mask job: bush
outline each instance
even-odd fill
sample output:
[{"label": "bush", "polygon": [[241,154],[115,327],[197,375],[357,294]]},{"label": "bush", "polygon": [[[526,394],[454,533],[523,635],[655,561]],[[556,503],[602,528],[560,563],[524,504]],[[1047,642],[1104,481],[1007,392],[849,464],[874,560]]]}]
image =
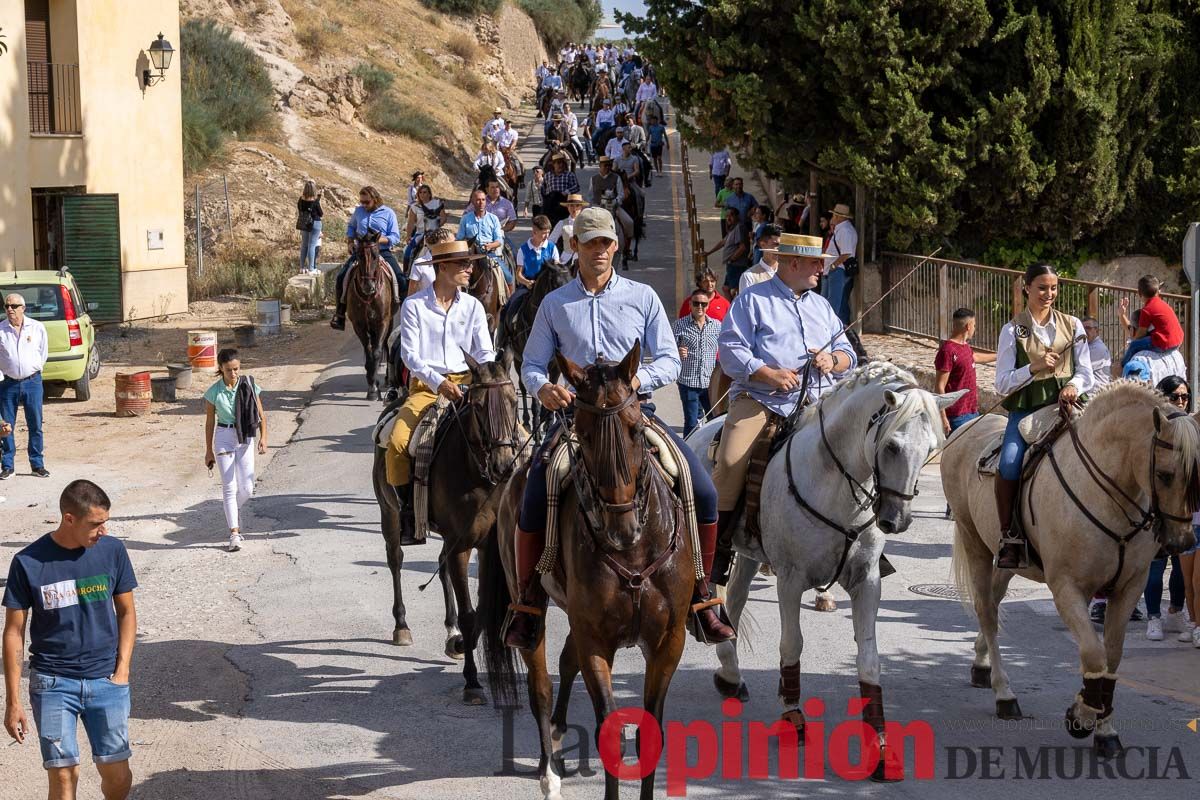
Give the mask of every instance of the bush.
[{"label": "bush", "polygon": [[350,73],[362,81],[364,88],[369,95],[376,95],[384,92],[392,86],[395,76],[392,72],[378,65],[363,63],[355,67]]},{"label": "bush", "polygon": [[285,254],[274,244],[259,240],[246,240],[219,246],[214,254],[206,254],[204,275],[197,275],[194,259],[189,266],[189,288],[192,301],[222,296],[239,295],[257,298],[282,298],[290,277],[296,273],[296,260]]},{"label": "bush", "polygon": [[467,67],[457,70],[456,76],[456,80],[459,87],[472,96],[478,97],[490,89],[488,83],[475,71]]},{"label": "bush", "polygon": [[401,135],[418,141],[427,142],[439,133],[440,127],[432,117],[408,103],[390,94],[384,94],[371,100],[366,106],[364,117],[367,124],[377,131]]},{"label": "bush", "polygon": [[218,150],[228,133],[251,134],[269,130],[273,125],[274,91],[262,60],[245,45],[232,39],[229,31],[210,21],[190,20],[181,27],[181,52],[184,164],[192,171],[202,168]]},{"label": "bush", "polygon": [[589,39],[598,26],[602,17],[602,10],[598,0],[518,0],[518,4],[530,17],[550,52],[557,53],[568,41],[581,42]]},{"label": "bush", "polygon": [[319,22],[315,21],[304,24],[298,27],[296,34],[297,40],[309,55],[319,55],[330,47],[335,36],[341,33],[342,27],[340,23],[325,20]]},{"label": "bush", "polygon": [[468,34],[460,32],[454,34],[447,40],[446,47],[449,52],[463,59],[468,65],[478,60],[481,54],[481,50],[475,38]]},{"label": "bush", "polygon": [[479,13],[485,13],[492,14],[499,10],[504,0],[422,0],[427,7],[443,12],[463,16],[472,16]]}]

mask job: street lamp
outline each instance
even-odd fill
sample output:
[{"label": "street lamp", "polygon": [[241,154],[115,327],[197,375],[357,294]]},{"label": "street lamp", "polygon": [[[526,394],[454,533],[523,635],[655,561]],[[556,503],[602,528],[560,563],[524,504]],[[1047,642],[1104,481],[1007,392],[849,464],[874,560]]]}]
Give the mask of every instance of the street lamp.
[{"label": "street lamp", "polygon": [[164,35],[160,32],[157,38],[149,47],[149,56],[153,67],[159,73],[155,76],[149,68],[143,71],[143,83],[144,87],[152,86],[164,79],[166,70],[169,68],[174,52],[172,45],[164,39]]}]

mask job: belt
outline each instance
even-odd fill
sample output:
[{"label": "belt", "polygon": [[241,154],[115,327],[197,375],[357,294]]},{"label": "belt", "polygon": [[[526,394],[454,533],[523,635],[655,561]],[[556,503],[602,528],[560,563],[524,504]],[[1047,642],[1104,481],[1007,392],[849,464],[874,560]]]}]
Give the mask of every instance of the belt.
[{"label": "belt", "polygon": [[221,423],[217,422],[217,427],[221,428],[232,429],[236,428],[236,424],[231,424]]},{"label": "belt", "polygon": [[35,378],[40,377],[40,371],[34,373],[31,375],[21,378],[16,377],[11,375],[5,376],[4,380],[15,382],[22,382],[30,380]]}]

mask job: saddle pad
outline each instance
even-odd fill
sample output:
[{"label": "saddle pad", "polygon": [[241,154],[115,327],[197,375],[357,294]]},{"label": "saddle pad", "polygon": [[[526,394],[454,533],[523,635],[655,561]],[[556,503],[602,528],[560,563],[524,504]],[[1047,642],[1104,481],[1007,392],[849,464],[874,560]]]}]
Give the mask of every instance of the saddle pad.
[{"label": "saddle pad", "polygon": [[[384,275],[384,281],[392,287],[394,301],[398,306],[401,301],[399,284],[395,279],[395,274],[388,263],[381,258],[382,264],[380,268]],[[342,291],[338,301],[347,304],[353,275],[360,265],[357,260],[350,265],[342,282]]]},{"label": "saddle pad", "polygon": [[378,448],[386,449],[394,427],[396,419],[402,406],[398,406],[387,413],[378,420],[372,432],[372,440]]},{"label": "saddle pad", "polygon": [[745,523],[747,532],[753,540],[761,540],[761,530],[759,522],[759,513],[761,502],[762,481],[774,451],[773,446],[774,440],[784,420],[780,415],[770,413],[766,422],[752,446],[746,475],[745,496]]},{"label": "saddle pad", "polygon": [[[1022,437],[1028,444],[1033,445],[1046,436],[1053,429],[1060,419],[1059,405],[1053,404],[1037,410],[1020,421],[1018,427]],[[1072,422],[1083,413],[1076,407],[1073,407],[1070,414]]]},{"label": "saddle pad", "polygon": [[428,479],[439,425],[446,416],[446,412],[450,407],[449,401],[439,395],[437,402],[425,410],[419,420],[409,443],[409,451],[413,461],[413,499],[416,534],[418,538],[426,537],[430,530],[428,508]]}]

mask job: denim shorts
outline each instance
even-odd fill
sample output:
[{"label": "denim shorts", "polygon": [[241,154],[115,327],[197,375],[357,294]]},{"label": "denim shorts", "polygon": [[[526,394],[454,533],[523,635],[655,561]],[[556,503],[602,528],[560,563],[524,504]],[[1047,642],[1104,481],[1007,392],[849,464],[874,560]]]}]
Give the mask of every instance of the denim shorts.
[{"label": "denim shorts", "polygon": [[113,683],[109,678],[79,679],[30,672],[30,699],[45,769],[76,766],[80,763],[77,729],[81,717],[91,746],[94,760],[97,764],[117,763],[131,758],[128,734],[128,720],[130,709],[130,686]]},{"label": "denim shorts", "polygon": [[1196,554],[1200,549],[1200,526],[1193,526],[1194,540],[1193,546],[1179,555],[1187,555]]}]

